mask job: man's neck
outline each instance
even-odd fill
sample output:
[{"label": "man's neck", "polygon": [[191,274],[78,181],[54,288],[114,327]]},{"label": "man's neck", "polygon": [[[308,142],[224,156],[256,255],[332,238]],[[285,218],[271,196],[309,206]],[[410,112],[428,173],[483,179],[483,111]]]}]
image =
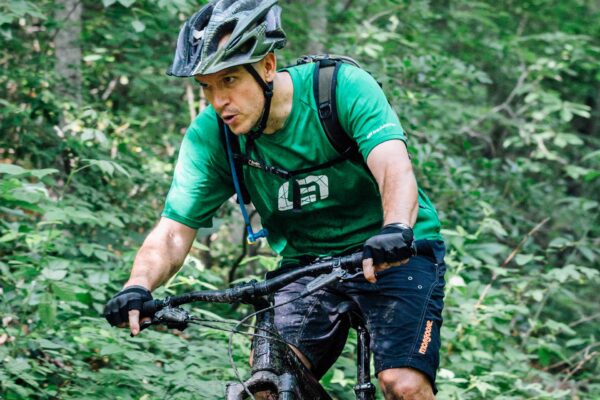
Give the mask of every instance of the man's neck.
[{"label": "man's neck", "polygon": [[293,100],[293,82],[288,72],[278,72],[275,76],[273,84],[273,97],[271,103],[271,107],[268,120],[267,125],[264,131],[265,134],[271,134],[283,128],[287,119],[291,112]]}]

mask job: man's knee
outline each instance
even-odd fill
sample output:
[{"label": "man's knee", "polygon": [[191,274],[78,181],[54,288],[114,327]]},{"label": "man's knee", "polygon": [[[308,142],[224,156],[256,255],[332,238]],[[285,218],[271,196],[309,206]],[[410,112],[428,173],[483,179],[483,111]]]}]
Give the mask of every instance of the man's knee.
[{"label": "man's knee", "polygon": [[432,400],[434,397],[431,385],[427,377],[419,371],[409,368],[397,368],[381,371],[378,375],[378,379],[386,400]]}]

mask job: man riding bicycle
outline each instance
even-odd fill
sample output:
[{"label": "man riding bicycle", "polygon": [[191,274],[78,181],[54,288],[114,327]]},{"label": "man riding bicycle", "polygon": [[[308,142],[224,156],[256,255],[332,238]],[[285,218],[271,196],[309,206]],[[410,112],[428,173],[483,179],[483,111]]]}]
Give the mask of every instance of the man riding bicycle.
[{"label": "man riding bicycle", "polygon": [[[347,319],[336,307],[340,302],[350,300],[358,306],[369,330],[377,377],[386,399],[434,399],[436,370],[439,364],[440,333],[445,269],[444,250],[437,213],[426,195],[418,188],[407,151],[405,135],[399,121],[376,81],[365,70],[343,63],[336,75],[337,116],[343,129],[357,143],[360,157],[341,158],[324,131],[313,91],[314,62],[278,70],[275,52],[286,44],[276,0],[214,0],[188,19],[180,31],[175,57],[168,75],[193,78],[200,84],[210,105],[190,124],[181,146],[174,176],[160,221],[143,243],[135,259],[129,280],[107,305],[104,315],[112,325],[129,326],[133,335],[139,334],[141,304],[152,298],[150,293],[178,271],[191,247],[198,228],[211,226],[213,214],[238,189],[242,179],[268,233],[269,245],[283,257],[281,268],[291,268],[319,257],[363,250],[364,279],[345,281],[274,310],[277,329],[315,376],[320,379],[343,350],[349,326]],[[281,289],[274,298],[279,305],[300,294],[310,279],[301,279]],[[240,176],[236,175],[231,148],[232,137],[239,144]],[[280,171],[296,171],[286,176]]]}]

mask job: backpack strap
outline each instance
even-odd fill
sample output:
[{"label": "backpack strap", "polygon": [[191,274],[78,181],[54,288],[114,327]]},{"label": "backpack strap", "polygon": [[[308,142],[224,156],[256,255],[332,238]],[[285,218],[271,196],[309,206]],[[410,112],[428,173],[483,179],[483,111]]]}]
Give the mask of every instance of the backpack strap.
[{"label": "backpack strap", "polygon": [[347,134],[341,125],[338,117],[336,96],[337,76],[339,70],[344,61],[323,58],[315,61],[316,64],[313,75],[313,90],[315,99],[318,109],[319,118],[329,141],[339,154],[345,159],[351,159],[357,161],[362,161],[362,159],[356,141]]},{"label": "backpack strap", "polygon": [[[226,157],[229,158],[229,152],[226,144],[229,142],[233,159],[233,163],[236,177],[237,177],[240,189],[241,196],[241,200],[238,195],[236,200],[238,204],[251,204],[251,198],[244,181],[243,168],[242,164],[239,159],[239,156],[241,152],[240,147],[239,139],[236,135],[232,134],[227,130],[225,130],[224,123],[221,118],[217,116],[218,126],[219,126],[220,138]],[[233,177],[233,170],[232,175]]]}]

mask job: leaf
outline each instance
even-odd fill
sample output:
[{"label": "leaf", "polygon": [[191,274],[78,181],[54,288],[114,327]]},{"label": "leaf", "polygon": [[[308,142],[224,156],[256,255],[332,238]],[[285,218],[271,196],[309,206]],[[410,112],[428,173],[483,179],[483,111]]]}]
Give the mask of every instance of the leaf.
[{"label": "leaf", "polygon": [[76,300],[81,303],[87,305],[92,305],[93,301],[93,299],[91,293],[78,291],[76,294]]},{"label": "leaf", "polygon": [[125,7],[128,8],[135,3],[136,0],[118,0],[119,3]]},{"label": "leaf", "polygon": [[542,290],[534,290],[530,292],[530,296],[537,302],[539,302],[543,300],[544,296],[544,291]]},{"label": "leaf", "polygon": [[50,340],[45,339],[41,338],[43,339],[38,339],[37,342],[42,348],[46,349],[59,350],[64,348],[64,345],[55,343],[50,341]]},{"label": "leaf", "polygon": [[117,2],[117,0],[102,0],[102,2],[105,8],[106,8]]},{"label": "leaf", "polygon": [[83,61],[86,62],[92,62],[97,61],[102,59],[102,55],[96,54],[90,54],[92,55],[87,55],[83,57]]},{"label": "leaf", "polygon": [[51,287],[53,292],[58,299],[65,301],[77,301],[77,295],[73,285],[68,283],[60,282],[54,282]]},{"label": "leaf", "polygon": [[50,169],[38,169],[30,170],[29,172],[35,177],[39,179],[51,174],[57,173],[59,172],[58,170],[49,168]]},{"label": "leaf", "polygon": [[590,159],[596,158],[600,159],[600,150],[596,150],[587,154],[580,160],[585,161],[586,161]]},{"label": "leaf", "polygon": [[119,164],[115,162],[106,160],[88,159],[83,160],[87,162],[91,165],[99,166],[102,172],[112,176],[115,170],[129,177],[129,173]]},{"label": "leaf", "polygon": [[56,321],[56,304],[54,298],[48,293],[44,293],[42,297],[41,301],[38,307],[38,313],[41,320],[47,325],[53,325]]},{"label": "leaf", "polygon": [[46,278],[46,279],[59,281],[65,278],[67,274],[67,270],[57,269],[52,269],[48,267],[45,267],[42,272],[42,276]]},{"label": "leaf", "polygon": [[448,284],[449,286],[458,287],[466,287],[466,284],[464,280],[461,276],[457,275],[456,275],[449,277]]},{"label": "leaf", "polygon": [[113,175],[115,169],[112,163],[104,160],[101,160],[96,163],[96,164],[103,172],[111,176]]},{"label": "leaf", "polygon": [[589,248],[584,246],[580,246],[576,248],[581,254],[591,262],[595,262],[596,258],[597,258],[595,253]]},{"label": "leaf", "polygon": [[11,175],[20,175],[24,174],[28,172],[29,171],[17,165],[11,164],[0,163],[0,173],[3,173]]},{"label": "leaf", "polygon": [[107,261],[112,254],[109,252],[105,250],[101,249],[97,249],[93,251],[94,256],[103,261]]},{"label": "leaf", "polygon": [[347,378],[346,378],[344,373],[341,369],[335,368],[333,374],[333,376],[330,382],[333,384],[338,384],[343,387],[344,387],[350,384],[352,382]]},{"label": "leaf", "polygon": [[104,356],[108,355],[119,354],[125,352],[126,350],[124,347],[116,344],[108,344],[101,349],[100,354]]},{"label": "leaf", "polygon": [[573,338],[575,339],[568,340],[565,345],[567,346],[565,347],[577,347],[587,343],[588,342],[584,339],[580,338]]},{"label": "leaf", "polygon": [[95,135],[93,130],[89,128],[85,128],[82,133],[81,136],[81,140],[85,142],[86,141],[93,140],[95,136]]},{"label": "leaf", "polygon": [[565,172],[572,178],[576,180],[583,176],[585,176],[589,174],[594,172],[595,171],[589,169],[580,167],[575,165],[570,165],[565,168]]},{"label": "leaf", "polygon": [[138,20],[134,20],[133,22],[132,20],[132,25],[135,31],[139,33],[144,31],[145,29],[145,24]]},{"label": "leaf", "polygon": [[549,243],[549,247],[558,248],[563,248],[567,246],[571,243],[570,241],[562,237],[559,237],[554,239]]},{"label": "leaf", "polygon": [[573,336],[574,335],[576,335],[576,332],[566,324],[552,320],[547,320],[544,325],[549,329],[557,333],[561,333]]},{"label": "leaf", "polygon": [[521,266],[525,265],[530,262],[534,259],[534,255],[530,254],[517,254],[515,258],[515,263],[516,261],[517,265]]},{"label": "leaf", "polygon": [[79,248],[80,252],[87,257],[89,257],[94,253],[95,247],[93,244],[81,244]]},{"label": "leaf", "polygon": [[487,392],[489,391],[498,392],[499,390],[497,387],[487,383],[486,382],[478,381],[474,385],[477,390],[485,397]]}]

